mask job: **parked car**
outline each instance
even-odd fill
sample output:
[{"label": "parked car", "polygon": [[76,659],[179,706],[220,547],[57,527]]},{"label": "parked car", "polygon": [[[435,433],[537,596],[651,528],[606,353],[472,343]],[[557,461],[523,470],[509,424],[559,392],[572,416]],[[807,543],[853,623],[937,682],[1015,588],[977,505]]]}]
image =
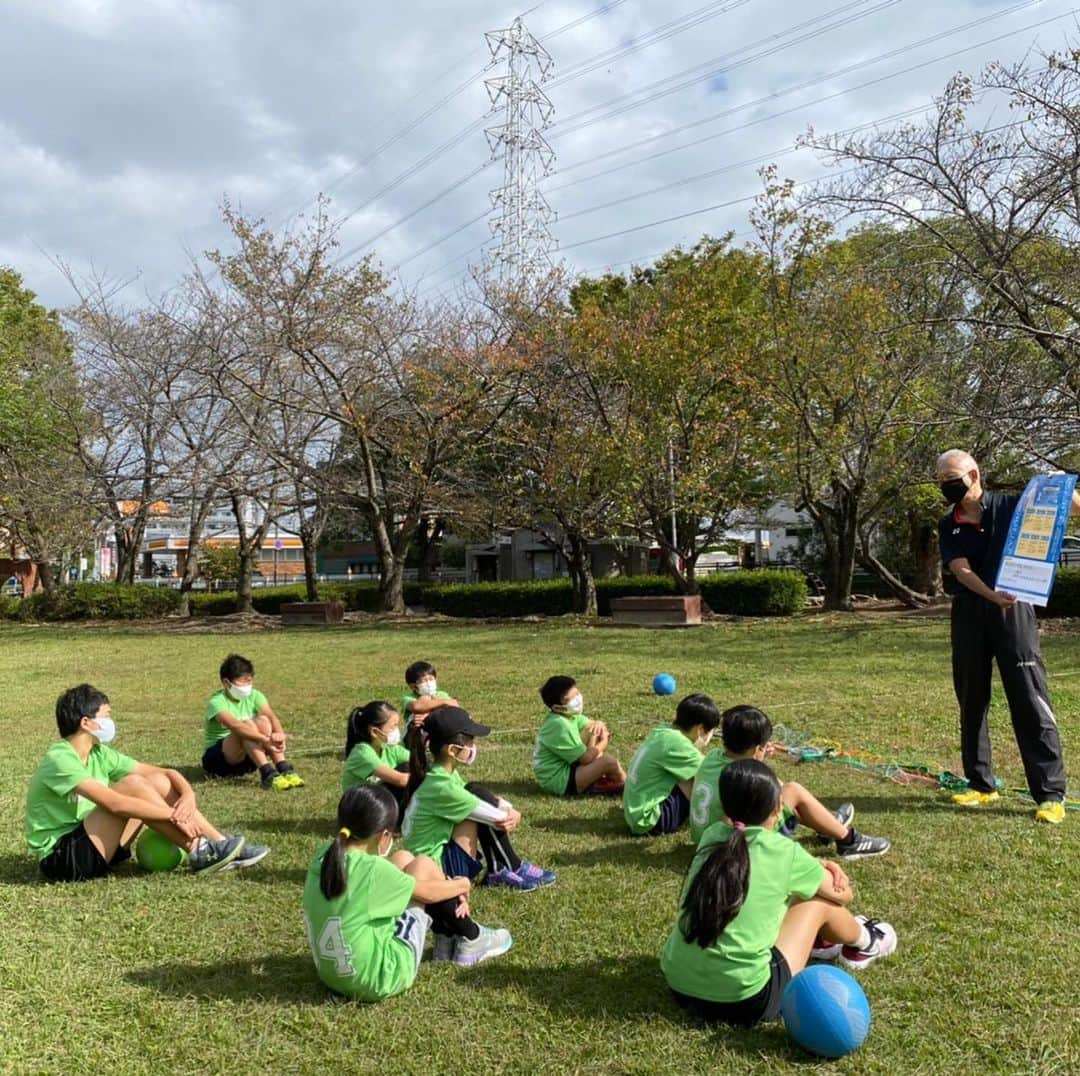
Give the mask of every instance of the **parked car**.
[{"label": "parked car", "polygon": [[1080,566],[1080,536],[1066,535],[1063,539],[1059,562],[1060,566],[1075,567]]}]

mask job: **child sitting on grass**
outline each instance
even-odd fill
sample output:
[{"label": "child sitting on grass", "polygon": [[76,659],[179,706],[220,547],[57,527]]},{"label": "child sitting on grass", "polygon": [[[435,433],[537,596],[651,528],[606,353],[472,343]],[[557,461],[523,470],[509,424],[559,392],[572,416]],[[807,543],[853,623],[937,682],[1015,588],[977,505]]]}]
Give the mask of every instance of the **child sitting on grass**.
[{"label": "child sitting on grass", "polygon": [[357,707],[350,713],[347,729],[346,752],[347,759],[341,778],[342,792],[354,786],[366,783],[381,783],[393,796],[400,811],[409,779],[409,749],[401,744],[400,714],[388,702],[372,701],[362,707]]},{"label": "child sitting on grass", "polygon": [[[410,800],[401,824],[405,848],[416,855],[426,855],[440,863],[447,876],[474,879],[487,867],[484,885],[503,886],[523,893],[554,884],[557,875],[521,859],[511,845],[509,834],[520,824],[521,814],[510,804],[476,783],[465,784],[457,767],[473,765],[477,756],[476,738],[489,735],[491,728],[476,723],[464,709],[448,706],[431,713],[413,744],[410,760]],[[429,766],[428,751],[434,763]]]},{"label": "child sitting on grass", "polygon": [[448,879],[433,860],[401,851],[389,854],[398,820],[397,805],[386,787],[379,784],[361,784],[346,791],[338,804],[336,837],[318,850],[309,868],[304,886],[303,909],[308,941],[319,979],[334,992],[361,1001],[376,1002],[403,992],[413,984],[419,969],[428,928],[432,927],[436,938],[435,958],[469,966],[508,950],[512,942],[508,932],[481,927],[470,918],[467,900],[471,882],[464,878]]},{"label": "child sitting on grass", "polygon": [[540,688],[540,696],[550,710],[540,727],[532,762],[537,781],[544,790],[558,796],[573,796],[589,791],[599,793],[620,793],[625,783],[625,773],[616,758],[606,753],[610,738],[606,725],[598,721],[591,721],[583,715],[583,697],[573,678],[566,676],[552,676]]},{"label": "child sitting on grass", "polygon": [[[707,754],[700,768],[691,801],[690,824],[691,838],[698,844],[708,828],[723,817],[717,790],[718,775],[733,761],[743,759],[763,760],[770,752],[770,742],[773,730],[770,719],[759,709],[748,706],[736,706],[724,711],[721,722],[722,749],[715,749]],[[885,854],[891,846],[889,839],[867,836],[852,825],[855,810],[852,803],[844,803],[834,812],[829,811],[815,796],[798,782],[784,782],[782,786],[782,817],[778,826],[783,836],[791,836],[800,823],[812,829],[827,840],[835,840],[837,856],[848,859],[864,858]]]},{"label": "child sitting on grass", "polygon": [[208,776],[222,778],[246,775],[258,769],[263,789],[282,791],[303,786],[304,782],[285,758],[286,734],[265,695],[253,687],[254,664],[236,653],[225,658],[219,670],[222,687],[209,699],[204,719],[204,751],[201,764]]},{"label": "child sitting on grass", "polygon": [[448,706],[457,707],[459,703],[446,692],[438,689],[435,666],[425,661],[417,661],[406,668],[405,679],[410,691],[401,697],[400,711],[406,716],[406,731],[414,727],[418,728],[422,726],[428,714],[440,708]]},{"label": "child sitting on grass", "polygon": [[695,855],[680,902],[680,914],[661,954],[661,970],[678,1003],[701,1019],[747,1026],[777,1018],[783,992],[790,979],[805,967],[809,959],[838,959],[846,967],[859,970],[896,951],[897,934],[889,924],[849,913],[847,907],[853,896],[849,881],[838,864],[817,861],[800,846],[774,832],[782,809],[780,781],[763,762],[739,759],[724,768],[719,779],[719,793],[725,819],[708,828]]},{"label": "child sitting on grass", "polygon": [[658,835],[674,833],[687,821],[690,809],[690,799],[704,750],[720,720],[720,713],[710,697],[702,694],[686,696],[678,705],[674,722],[653,729],[633,757],[627,771],[627,779],[623,797],[624,817],[632,835]]},{"label": "child sitting on grass", "polygon": [[187,852],[191,871],[208,874],[227,868],[253,866],[268,854],[269,848],[247,844],[242,836],[221,834],[198,810],[194,790],[178,771],[142,763],[109,747],[117,731],[107,695],[83,683],[63,693],[56,703],[56,720],[61,740],[51,746],[31,779],[26,808],[26,840],[46,879],[56,882],[85,881],[105,876],[111,869],[130,858],[130,847],[144,823]]}]

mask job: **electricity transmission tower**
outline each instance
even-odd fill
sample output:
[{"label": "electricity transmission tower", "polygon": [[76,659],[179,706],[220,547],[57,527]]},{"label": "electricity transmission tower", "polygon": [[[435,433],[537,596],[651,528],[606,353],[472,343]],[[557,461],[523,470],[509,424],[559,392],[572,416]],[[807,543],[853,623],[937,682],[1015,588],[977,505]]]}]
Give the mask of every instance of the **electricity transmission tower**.
[{"label": "electricity transmission tower", "polygon": [[485,81],[494,114],[500,114],[502,122],[485,130],[493,160],[501,156],[504,164],[503,186],[491,193],[494,214],[490,223],[498,244],[488,255],[504,285],[517,289],[526,287],[551,264],[548,256],[557,244],[548,227],[555,215],[539,188],[540,181],[553,173],[556,155],[542,134],[551,124],[554,107],[541,87],[552,75],[553,59],[518,17],[508,29],[485,33],[492,60],[505,60],[505,74]]}]

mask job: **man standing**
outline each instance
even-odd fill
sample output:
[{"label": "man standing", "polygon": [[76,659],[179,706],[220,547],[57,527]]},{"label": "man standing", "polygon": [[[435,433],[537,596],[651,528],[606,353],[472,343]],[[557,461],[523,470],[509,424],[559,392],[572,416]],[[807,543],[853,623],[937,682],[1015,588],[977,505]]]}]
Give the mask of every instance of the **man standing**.
[{"label": "man standing", "polygon": [[[951,622],[953,680],[960,710],[963,769],[971,788],[952,797],[957,804],[976,807],[999,799],[993,775],[987,722],[992,680],[992,661],[997,660],[1030,793],[1037,805],[1035,819],[1054,824],[1064,821],[1065,769],[1056,720],[1049,702],[1034,607],[993,589],[1018,496],[983,492],[977,461],[964,450],[949,450],[938,459],[937,476],[943,496],[953,507],[938,525],[942,563],[960,585],[953,595]],[[1072,514],[1080,513],[1080,495],[1073,494]]]}]

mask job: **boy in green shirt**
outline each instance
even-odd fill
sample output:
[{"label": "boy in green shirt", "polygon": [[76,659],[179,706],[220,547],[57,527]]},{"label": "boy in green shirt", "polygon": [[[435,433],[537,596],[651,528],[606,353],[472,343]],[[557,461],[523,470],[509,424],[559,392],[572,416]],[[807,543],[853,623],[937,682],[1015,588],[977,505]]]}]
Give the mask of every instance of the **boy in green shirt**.
[{"label": "boy in green shirt", "polygon": [[254,865],[268,854],[268,848],[247,844],[242,836],[221,834],[198,810],[194,790],[178,771],[141,763],[108,747],[117,732],[107,695],[84,683],[65,692],[56,703],[56,720],[61,740],[51,746],[32,777],[27,797],[26,838],[29,848],[37,856],[42,873],[49,881],[82,881],[101,877],[130,857],[130,846],[144,823],[187,852],[190,869],[200,873]]},{"label": "boy in green shirt", "polygon": [[[772,723],[760,709],[748,706],[734,706],[723,713],[721,721],[721,735],[724,748],[710,751],[702,763],[691,800],[690,821],[691,838],[699,844],[705,831],[723,817],[718,794],[718,780],[721,772],[732,761],[743,759],[763,761],[771,752]],[[812,829],[827,841],[835,841],[838,856],[848,859],[865,858],[885,854],[892,844],[888,839],[866,836],[852,825],[855,809],[849,801],[831,813],[808,789],[796,782],[784,782],[782,788],[782,814],[778,831],[784,836],[792,836],[800,823]]]},{"label": "boy in green shirt", "polygon": [[616,758],[606,753],[610,738],[607,726],[602,722],[590,720],[583,715],[583,697],[573,678],[566,676],[552,676],[540,688],[540,696],[550,710],[540,728],[532,760],[533,768],[538,782],[545,791],[558,796],[573,796],[589,791],[600,793],[616,794],[622,791],[625,783],[625,773]]},{"label": "boy in green shirt", "polygon": [[719,710],[707,695],[697,694],[685,697],[679,704],[673,724],[654,728],[634,756],[628,768],[623,800],[625,819],[632,835],[659,835],[673,833],[687,821],[695,778],[702,760],[702,754],[720,720]]},{"label": "boy in green shirt", "polygon": [[406,716],[406,734],[410,728],[420,728],[429,713],[446,706],[459,707],[459,703],[446,692],[438,689],[435,666],[425,661],[416,661],[406,669],[405,678],[409,691],[401,697],[399,710]]},{"label": "boy in green shirt", "polygon": [[286,736],[280,721],[263,693],[253,687],[254,664],[238,654],[230,654],[218,669],[222,687],[209,699],[204,718],[204,751],[201,764],[208,776],[220,778],[242,776],[259,770],[262,788],[281,791],[303,786],[304,782],[285,757]]}]

